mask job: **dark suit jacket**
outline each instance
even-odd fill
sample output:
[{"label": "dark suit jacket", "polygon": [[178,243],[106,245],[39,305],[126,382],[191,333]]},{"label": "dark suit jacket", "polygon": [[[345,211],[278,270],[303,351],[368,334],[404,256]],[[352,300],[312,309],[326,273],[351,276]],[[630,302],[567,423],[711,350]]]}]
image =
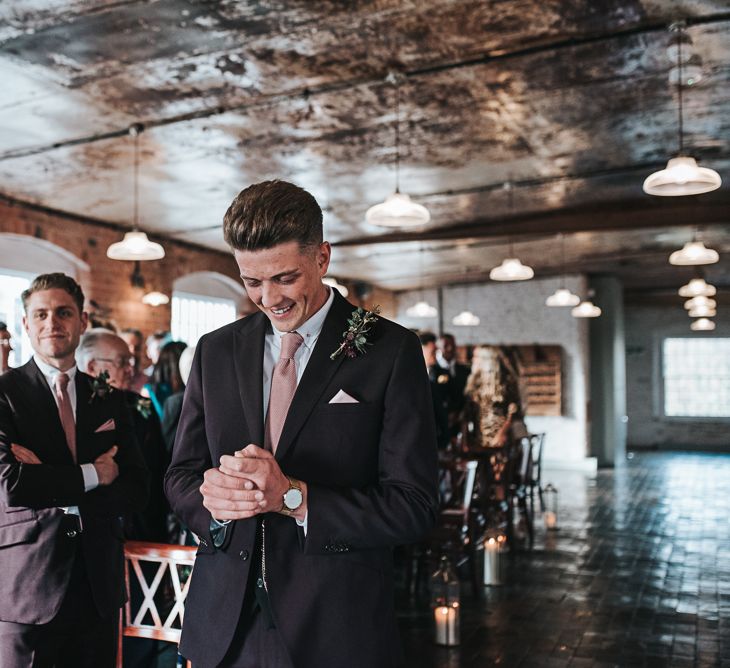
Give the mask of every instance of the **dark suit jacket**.
[{"label": "dark suit jacket", "polygon": [[[147,498],[147,476],[130,424],[122,392],[115,392],[92,399],[91,378],[78,371],[75,378],[77,397],[76,428],[78,463],[89,463],[114,445],[118,445],[119,477],[110,485],[85,492],[80,466],[74,464],[66,443],[56,404],[46,381],[33,359],[23,366],[0,376],[0,574],[0,620],[28,624],[42,624],[51,620],[58,611],[67,588],[77,542],[81,542],[86,569],[95,603],[100,614],[107,616],[116,612],[124,600],[122,515],[127,511],[143,507]],[[84,530],[79,536],[69,538],[62,526],[63,512],[57,506],[79,506]],[[10,449],[11,443],[17,443],[33,451],[43,463],[38,465],[18,464]],[[112,418],[117,426],[113,431],[95,433],[96,429]]]},{"label": "dark suit jacket", "polygon": [[[392,547],[419,540],[434,524],[437,508],[437,462],[433,412],[428,381],[418,337],[405,329],[380,317],[372,330],[367,353],[353,359],[342,355],[331,361],[330,355],[341,343],[353,307],[335,292],[335,299],[294,397],[275,456],[284,473],[308,483],[308,535],[290,518],[274,513],[266,515],[266,561],[268,590],[275,621],[296,668],[373,668],[399,665],[400,650],[394,613]],[[174,511],[202,538],[187,600],[181,652],[198,667],[217,666],[233,639],[254,554],[256,519],[237,521],[227,526],[226,541],[220,549],[214,548],[209,529],[210,519],[199,490],[204,471],[249,443],[263,444],[263,358],[265,333],[271,325],[261,312],[201,338],[186,391],[172,463],[166,477],[166,490]],[[360,402],[355,404],[329,404],[341,388]]]}]

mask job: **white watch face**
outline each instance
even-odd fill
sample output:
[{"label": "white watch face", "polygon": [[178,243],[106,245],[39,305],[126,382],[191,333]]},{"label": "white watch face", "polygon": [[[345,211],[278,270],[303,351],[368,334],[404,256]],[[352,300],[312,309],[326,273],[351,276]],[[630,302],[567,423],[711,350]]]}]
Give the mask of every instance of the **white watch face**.
[{"label": "white watch face", "polygon": [[303,501],[303,496],[301,490],[293,488],[288,490],[284,495],[284,503],[287,509],[291,511],[295,510],[300,507]]}]

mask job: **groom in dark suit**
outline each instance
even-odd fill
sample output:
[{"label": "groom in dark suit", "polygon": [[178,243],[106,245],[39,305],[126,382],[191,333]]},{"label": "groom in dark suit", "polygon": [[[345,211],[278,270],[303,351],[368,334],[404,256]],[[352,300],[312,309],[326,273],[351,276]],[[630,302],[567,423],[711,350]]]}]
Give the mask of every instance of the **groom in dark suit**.
[{"label": "groom in dark suit", "polygon": [[73,353],[87,324],[83,293],[74,280],[60,273],[38,276],[22,296],[25,312],[23,322],[35,354],[27,364],[0,376],[0,666],[11,668],[111,668],[115,665],[119,608],[125,600],[121,514],[145,506],[147,495],[147,475],[131,429],[122,393],[77,370]]},{"label": "groom in dark suit", "polygon": [[233,250],[247,294],[262,311],[201,338],[187,388],[166,489],[174,510],[201,539],[186,606],[181,651],[198,668],[221,666],[240,668],[380,668],[401,665],[401,654],[394,613],[392,547],[419,540],[434,524],[437,507],[437,462],[433,412],[425,366],[416,335],[374,314],[360,312],[321,282],[330,261],[330,245],[322,237],[322,212],[313,197],[299,187],[278,180],[251,186],[237,196],[224,218],[224,236]]}]

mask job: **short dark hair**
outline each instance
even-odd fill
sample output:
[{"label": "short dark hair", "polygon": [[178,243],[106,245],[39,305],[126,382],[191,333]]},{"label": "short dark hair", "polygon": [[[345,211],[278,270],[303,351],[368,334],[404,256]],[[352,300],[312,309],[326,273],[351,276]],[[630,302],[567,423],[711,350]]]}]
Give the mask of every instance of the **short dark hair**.
[{"label": "short dark hair", "polygon": [[301,247],[321,245],[323,239],[322,211],[314,197],[304,189],[291,183],[279,180],[271,180],[252,185],[240,192],[229,207],[224,217],[223,232],[226,243],[234,250],[252,251],[274,247],[279,244],[296,240]]},{"label": "short dark hair", "polygon": [[27,303],[33,293],[51,289],[61,289],[67,292],[74,300],[78,307],[79,314],[83,313],[83,309],[85,298],[83,292],[80,286],[73,278],[62,273],[51,273],[38,275],[26,290],[22,292],[21,297],[24,309],[27,313]]},{"label": "short dark hair", "polygon": [[125,334],[131,334],[138,337],[138,338],[143,339],[143,335],[141,331],[141,330],[138,329],[133,327],[126,327],[122,329],[120,333]]},{"label": "short dark hair", "polygon": [[445,332],[440,335],[440,339],[449,339],[455,342],[455,338],[453,334],[446,332]]},{"label": "short dark hair", "polygon": [[436,344],[437,338],[432,332],[426,331],[419,334],[419,338],[422,346],[432,343]]},{"label": "short dark hair", "polygon": [[5,322],[1,321],[0,322],[0,332],[7,331],[7,325]]}]

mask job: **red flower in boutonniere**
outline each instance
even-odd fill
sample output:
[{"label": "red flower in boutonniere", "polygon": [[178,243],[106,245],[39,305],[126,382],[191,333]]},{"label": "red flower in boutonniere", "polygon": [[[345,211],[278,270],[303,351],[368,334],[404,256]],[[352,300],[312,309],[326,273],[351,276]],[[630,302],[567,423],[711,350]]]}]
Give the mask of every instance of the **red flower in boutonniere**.
[{"label": "red flower in boutonniere", "polygon": [[348,321],[349,328],[343,334],[344,339],[340,346],[329,357],[334,360],[338,356],[343,353],[350,358],[355,358],[358,354],[362,354],[366,353],[366,346],[371,344],[368,340],[368,335],[372,327],[377,320],[380,312],[380,307],[376,305],[373,310],[367,311],[359,307],[354,311]]}]

